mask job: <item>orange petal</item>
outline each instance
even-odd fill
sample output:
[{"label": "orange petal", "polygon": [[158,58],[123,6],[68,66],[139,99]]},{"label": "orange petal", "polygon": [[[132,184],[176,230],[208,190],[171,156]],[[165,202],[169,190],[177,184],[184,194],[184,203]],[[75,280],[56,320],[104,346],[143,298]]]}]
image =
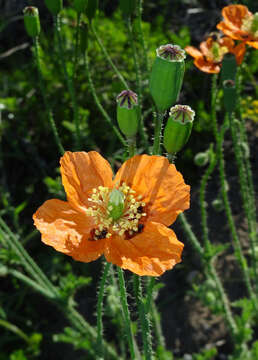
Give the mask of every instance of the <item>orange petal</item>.
[{"label": "orange petal", "polygon": [[85,207],[90,206],[88,200],[91,190],[100,186],[112,187],[112,170],[108,162],[98,153],[94,151],[89,152],[66,152],[60,161],[61,167],[62,180],[67,196],[69,203],[77,210],[83,211]]},{"label": "orange petal", "polygon": [[112,237],[107,240],[107,246],[104,254],[108,262],[115,264],[124,269],[127,269],[141,276],[158,276],[162,274],[167,270],[171,269],[176,264],[181,261],[181,255],[184,245],[178,241],[175,234],[172,230],[161,224],[152,222],[147,222],[142,233],[135,236],[131,240],[126,240],[121,237],[117,236]]},{"label": "orange petal", "polygon": [[211,53],[210,55],[210,47],[211,49],[213,42],[213,40],[210,36],[207,40],[200,43],[200,47],[202,54],[208,57],[210,57]]},{"label": "orange petal", "polygon": [[222,16],[224,17],[226,24],[227,22],[229,26],[232,26],[232,28],[239,29],[241,28],[243,18],[247,15],[248,15],[252,14],[249,12],[247,7],[243,5],[230,5],[225,7],[224,7],[222,11]]},{"label": "orange petal", "polygon": [[258,49],[258,40],[256,41],[250,41],[246,42],[248,45],[254,47],[256,49]]},{"label": "orange petal", "polygon": [[105,241],[88,241],[92,227],[93,227],[92,219],[73,209],[68,202],[60,201],[62,200],[53,199],[45,202],[36,212],[33,216],[34,224],[41,233],[42,235],[42,242],[55,248],[56,250],[71,256],[78,260],[86,262],[93,261],[103,254]]},{"label": "orange petal", "polygon": [[228,48],[227,49],[229,50],[230,53],[234,47],[235,44],[233,39],[229,37],[222,37],[219,41],[220,46],[224,46]]},{"label": "orange petal", "polygon": [[241,42],[243,43],[239,43],[234,49],[233,47],[232,53],[235,54],[237,63],[239,66],[243,61],[243,59],[245,54],[246,48],[245,43]]},{"label": "orange petal", "polygon": [[187,46],[186,45],[185,50],[188,54],[194,58],[202,57],[203,56],[201,52],[196,48],[192,46]]},{"label": "orange petal", "polygon": [[121,183],[125,182],[129,186],[136,191],[136,195],[142,195],[142,201],[146,203],[147,221],[152,221],[159,222],[165,225],[169,225],[174,222],[178,214],[189,207],[190,193],[190,187],[184,183],[184,180],[182,176],[176,169],[174,165],[170,164],[166,158],[161,156],[136,155],[124,163],[117,173],[114,182]]},{"label": "orange petal", "polygon": [[221,23],[217,24],[217,28],[223,32],[226,35],[235,40],[239,40],[246,41],[244,40],[249,38],[249,37],[248,33],[231,27],[226,23],[224,22],[219,22]]},{"label": "orange petal", "polygon": [[214,62],[209,62],[207,61],[203,58],[198,58],[200,59],[195,59],[194,64],[194,65],[202,71],[208,73],[219,73],[220,71],[220,66],[217,64],[212,63]]}]

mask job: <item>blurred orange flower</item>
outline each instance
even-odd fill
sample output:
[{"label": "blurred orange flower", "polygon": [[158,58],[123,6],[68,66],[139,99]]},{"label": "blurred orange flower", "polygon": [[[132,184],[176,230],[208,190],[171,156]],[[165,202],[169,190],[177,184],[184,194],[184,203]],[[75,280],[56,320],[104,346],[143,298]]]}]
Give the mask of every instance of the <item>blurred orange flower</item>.
[{"label": "blurred orange flower", "polygon": [[180,261],[183,248],[183,244],[177,240],[175,233],[167,227],[174,222],[178,214],[189,207],[190,187],[184,183],[183,177],[165,157],[158,156],[136,155],[124,163],[113,179],[112,169],[107,161],[97,152],[66,152],[60,161],[62,180],[67,196],[67,202],[55,199],[46,201],[33,216],[35,225],[42,235],[42,241],[59,251],[71,256],[76,260],[87,262],[95,260],[104,254],[107,261],[129,270],[139,275],[159,276]]},{"label": "blurred orange flower", "polygon": [[233,39],[243,41],[254,48],[258,49],[258,13],[253,14],[249,11],[247,7],[243,5],[230,5],[223,8],[222,13],[224,20],[217,25],[217,28],[225,34]]},{"label": "blurred orange flower", "polygon": [[187,46],[185,49],[186,52],[194,58],[194,65],[202,71],[209,73],[219,73],[222,63],[223,58],[226,53],[231,53],[235,55],[237,63],[240,64],[242,63],[245,52],[245,44],[241,43],[235,46],[234,42],[231,38],[227,37],[221,37],[217,35],[213,35],[208,37],[206,41],[201,42],[200,46],[200,50],[192,46]]}]

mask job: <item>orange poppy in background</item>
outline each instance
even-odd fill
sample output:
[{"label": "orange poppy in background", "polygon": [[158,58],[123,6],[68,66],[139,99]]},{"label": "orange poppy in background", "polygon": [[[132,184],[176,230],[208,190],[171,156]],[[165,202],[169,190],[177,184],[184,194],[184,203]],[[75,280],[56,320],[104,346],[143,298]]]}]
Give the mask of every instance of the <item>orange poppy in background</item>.
[{"label": "orange poppy in background", "polygon": [[97,152],[66,152],[60,161],[62,180],[67,196],[67,202],[56,199],[46,201],[33,216],[35,226],[41,233],[43,242],[61,252],[71,256],[76,260],[87,262],[95,260],[104,254],[107,261],[140,275],[159,276],[180,261],[183,248],[183,244],[177,240],[175,233],[167,227],[174,222],[178,214],[189,207],[190,187],[186,185],[182,176],[166,158],[161,156],[136,155],[124,163],[113,179],[112,169],[108,162]]},{"label": "orange poppy in background", "polygon": [[219,73],[222,63],[223,58],[226,53],[231,53],[236,56],[236,60],[238,65],[242,63],[244,57],[245,51],[245,44],[241,43],[235,46],[234,42],[231,38],[227,37],[222,37],[213,35],[208,37],[206,41],[201,42],[200,46],[200,50],[192,46],[187,46],[185,49],[186,52],[194,58],[194,65],[202,71],[209,73]]},{"label": "orange poppy in background", "polygon": [[222,13],[224,20],[217,25],[217,28],[223,32],[226,35],[236,40],[240,40],[257,49],[258,49],[258,13],[253,14],[249,11],[247,7],[243,5],[230,5],[223,8]]}]

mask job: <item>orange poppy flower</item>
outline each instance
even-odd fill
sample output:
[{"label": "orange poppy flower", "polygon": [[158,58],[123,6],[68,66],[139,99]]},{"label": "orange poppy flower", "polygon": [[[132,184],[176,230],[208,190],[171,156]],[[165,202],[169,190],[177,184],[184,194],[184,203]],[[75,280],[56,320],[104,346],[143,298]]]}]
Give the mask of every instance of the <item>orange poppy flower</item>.
[{"label": "orange poppy flower", "polygon": [[222,13],[224,20],[217,25],[217,28],[225,34],[233,39],[243,41],[254,48],[258,49],[258,13],[253,14],[249,11],[247,7],[243,5],[230,5],[223,8]]},{"label": "orange poppy flower", "polygon": [[241,43],[236,46],[234,42],[231,38],[227,37],[213,36],[209,36],[206,41],[201,42],[200,46],[200,50],[192,46],[187,46],[185,49],[186,52],[194,58],[194,65],[202,71],[209,73],[219,73],[222,63],[223,58],[226,53],[231,53],[235,55],[237,63],[240,64],[242,63],[245,52],[245,44]]},{"label": "orange poppy flower", "polygon": [[124,163],[113,179],[112,169],[107,161],[97,152],[66,152],[60,161],[62,180],[67,196],[67,202],[55,199],[46,201],[33,216],[35,225],[42,235],[42,241],[59,251],[71,256],[76,260],[87,262],[95,260],[104,254],[107,261],[140,275],[158,276],[181,261],[181,255],[184,245],[178,241],[174,232],[166,226],[174,222],[178,214],[189,207],[189,197],[190,187],[184,183],[183,177],[165,157],[158,156],[136,155]]}]

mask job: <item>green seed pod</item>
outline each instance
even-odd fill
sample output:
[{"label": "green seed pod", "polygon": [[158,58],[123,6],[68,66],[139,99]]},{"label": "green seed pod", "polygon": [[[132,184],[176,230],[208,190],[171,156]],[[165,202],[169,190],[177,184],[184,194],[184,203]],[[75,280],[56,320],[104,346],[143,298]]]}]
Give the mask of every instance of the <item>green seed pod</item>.
[{"label": "green seed pod", "polygon": [[227,80],[223,81],[223,95],[224,105],[227,112],[231,113],[235,110],[236,104],[236,89],[234,80]]},{"label": "green seed pod", "polygon": [[194,158],[194,161],[197,166],[201,167],[205,166],[208,162],[209,160],[209,156],[208,152],[199,152],[201,153],[197,153]]},{"label": "green seed pod", "polygon": [[58,14],[63,8],[63,0],[45,0],[45,4],[48,9],[52,14],[53,15],[58,15]]},{"label": "green seed pod", "polygon": [[164,131],[164,136],[163,140],[164,146],[166,150],[169,154],[174,154],[181,150],[188,140],[190,136],[192,129],[195,113],[189,106],[185,105],[176,105],[170,109],[169,117]]},{"label": "green seed pod", "polygon": [[185,56],[185,51],[176,45],[167,44],[161,46],[156,50],[157,56],[154,62],[151,73],[150,80],[150,92],[152,97],[159,112],[163,112],[173,105],[176,102],[180,92],[183,80],[185,66],[184,62]]},{"label": "green seed pod", "polygon": [[88,24],[84,22],[83,21],[80,25],[80,49],[82,54],[84,54],[88,47],[88,35],[89,31]]},{"label": "green seed pod", "polygon": [[86,14],[90,22],[91,22],[93,18],[94,18],[99,5],[99,1],[97,0],[88,0],[88,4],[86,10]]},{"label": "green seed pod", "polygon": [[137,132],[138,128],[139,116],[139,110],[137,94],[129,90],[124,90],[116,97],[117,103],[117,119],[119,127],[121,131],[126,137],[130,138],[135,136]]},{"label": "green seed pod", "polygon": [[236,58],[234,54],[228,53],[224,55],[222,62],[221,75],[221,79],[222,83],[226,80],[235,80],[236,76],[237,66]]},{"label": "green seed pod", "polygon": [[123,14],[127,17],[133,14],[135,10],[136,6],[136,0],[120,0],[119,3],[119,5]]},{"label": "green seed pod", "polygon": [[40,22],[38,10],[36,7],[28,6],[30,7],[25,7],[24,11],[23,9],[24,17],[24,23],[27,34],[31,37],[35,37],[39,36],[40,32]]},{"label": "green seed pod", "polygon": [[114,188],[110,194],[108,205],[109,216],[114,220],[117,220],[122,216],[124,208],[124,201],[125,197],[123,193],[120,191]]},{"label": "green seed pod", "polygon": [[82,13],[86,11],[87,3],[88,5],[88,0],[74,0],[73,4],[74,8],[77,12],[78,13]]}]

